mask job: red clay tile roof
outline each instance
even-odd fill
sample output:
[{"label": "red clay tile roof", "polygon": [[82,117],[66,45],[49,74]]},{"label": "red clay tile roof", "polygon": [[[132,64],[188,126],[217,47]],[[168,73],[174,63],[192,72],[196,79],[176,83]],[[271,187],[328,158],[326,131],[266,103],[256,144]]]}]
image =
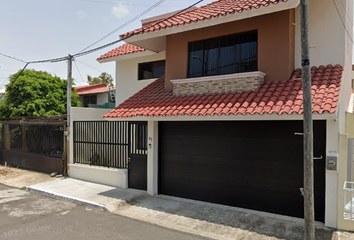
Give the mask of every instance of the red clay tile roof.
[{"label": "red clay tile roof", "polygon": [[172,17],[164,20],[159,20],[140,28],[134,30],[119,36],[123,38],[133,34],[141,34],[156,31],[163,29],[175,27],[182,25],[188,24],[220,17],[225,16],[231,14],[240,13],[244,11],[249,11],[253,9],[257,9],[261,7],[266,7],[272,4],[278,4],[282,2],[295,1],[293,0],[219,0],[206,5],[183,12]]},{"label": "red clay tile roof", "polygon": [[132,53],[141,52],[145,51],[145,49],[140,47],[129,44],[124,44],[106,53],[98,58],[96,59],[99,60],[105,59],[109,58],[114,57],[121,55],[132,54]]},{"label": "red clay tile roof", "polygon": [[[297,69],[289,80],[279,81],[269,81],[263,84],[253,91],[220,93],[210,94],[200,94],[185,96],[174,96],[171,90],[164,90],[164,76],[158,79],[103,116],[103,118],[127,118],[139,116],[151,117],[164,116],[183,116],[230,115],[279,114],[303,114],[302,86],[301,75],[301,70]],[[311,68],[313,107],[313,113],[335,113],[338,104],[343,68],[339,65],[334,66],[330,65],[326,67],[323,66]]]},{"label": "red clay tile roof", "polygon": [[81,95],[96,94],[108,92],[115,89],[115,87],[108,88],[105,83],[101,83],[103,84],[98,84],[83,86],[79,86],[75,87],[78,94]]}]

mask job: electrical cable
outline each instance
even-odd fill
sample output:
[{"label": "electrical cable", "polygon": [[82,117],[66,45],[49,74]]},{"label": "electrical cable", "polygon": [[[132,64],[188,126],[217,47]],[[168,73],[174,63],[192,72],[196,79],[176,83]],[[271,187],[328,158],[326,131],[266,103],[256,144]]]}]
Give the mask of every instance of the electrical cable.
[{"label": "electrical cable", "polygon": [[5,94],[7,89],[11,88],[12,86],[22,74],[29,64],[29,62],[27,62],[20,72],[12,82],[13,83],[9,83],[11,84],[6,88],[4,93],[3,93],[0,97],[1,100]]},{"label": "electrical cable", "polygon": [[81,73],[76,63],[75,59],[73,60],[77,70],[80,76],[83,83],[86,84],[86,83],[83,78]]},{"label": "electrical cable", "polygon": [[204,1],[205,0],[200,0],[185,8],[166,18],[160,20],[152,24],[142,28],[140,31],[131,33],[131,34],[127,36],[120,39],[98,47],[88,50],[84,52],[80,52],[76,54],[73,55],[73,57],[79,57],[95,52],[110,46],[116,44],[125,40],[141,33],[144,33],[147,28],[154,28],[154,27],[162,22],[170,19],[181,13],[182,13],[200,3]]},{"label": "electrical cable", "polygon": [[18,61],[23,63],[27,63],[27,62],[22,60],[8,55],[1,53],[0,54],[1,55],[8,58]]},{"label": "electrical cable", "polygon": [[101,73],[102,73],[102,71],[85,63],[77,59],[74,60],[84,65],[86,65],[86,66],[91,68]]},{"label": "electrical cable", "polygon": [[[133,33],[127,36],[120,39],[98,47],[82,52],[72,55],[73,58],[75,58],[90,54],[123,41],[136,35],[144,32],[146,28],[142,28],[141,30],[137,32],[133,32]],[[12,57],[7,55],[1,54],[2,55],[22,62],[27,63],[26,64],[14,81],[11,83],[9,87],[13,85],[29,64],[44,63],[52,63],[64,61],[68,60],[68,56],[49,59],[35,61],[31,61],[27,62]],[[204,1],[205,0],[199,0],[193,4],[179,11],[172,15],[167,18],[162,19],[152,24],[145,27],[151,28],[154,27],[164,21],[168,20],[181,13],[186,11],[187,10]],[[7,92],[5,90],[5,92],[1,97]]]},{"label": "electrical cable", "polygon": [[[122,2],[114,2],[104,1],[88,0],[76,0],[79,1],[89,2],[96,3],[111,4],[118,4]],[[134,4],[124,3],[124,5],[131,6],[139,6],[146,7],[144,6],[149,6],[151,5],[143,4]],[[160,6],[163,7],[184,7],[182,6]]]},{"label": "electrical cable", "polygon": [[81,50],[80,52],[82,52],[93,46],[99,42],[110,36],[115,33],[121,29],[125,27],[139,18],[149,12],[154,9],[161,4],[167,0],[161,0],[159,1],[142,12],[126,22],[104,36],[87,47]]},{"label": "electrical cable", "polygon": [[347,33],[347,34],[350,39],[352,44],[354,43],[353,40],[353,39],[349,32],[343,19],[342,18],[341,14],[340,13],[337,5],[335,1],[336,0],[333,0],[333,2],[334,4],[340,19],[344,28]]},{"label": "electrical cable", "polygon": [[[0,53],[0,55],[19,61],[26,63],[25,65],[20,72],[12,82],[5,90],[5,91],[0,97],[1,100],[6,92],[6,89],[9,89],[18,79],[22,74],[29,64],[44,63],[52,63],[64,61],[68,60],[68,56],[49,59],[34,61],[25,62],[25,61],[16,58]],[[141,30],[137,32],[133,32],[133,33],[127,36],[120,39],[98,47],[88,50],[84,52],[80,52],[71,56],[72,57],[74,58],[83,56],[100,50],[115,44],[121,42],[138,34],[143,33],[144,33],[145,29],[146,28],[142,28]],[[187,10],[204,1],[205,0],[199,0],[193,4],[179,11],[172,15],[167,18],[162,19],[152,24],[145,27],[151,28],[159,24],[164,21],[168,20],[181,13],[186,11]]]}]

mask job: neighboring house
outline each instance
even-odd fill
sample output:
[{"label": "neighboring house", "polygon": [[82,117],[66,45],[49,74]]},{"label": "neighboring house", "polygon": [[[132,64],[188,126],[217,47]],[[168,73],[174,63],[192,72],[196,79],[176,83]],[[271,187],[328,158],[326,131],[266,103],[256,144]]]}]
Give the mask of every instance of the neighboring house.
[{"label": "neighboring house", "polygon": [[165,52],[156,53],[130,44],[125,44],[101,56],[98,60],[101,63],[113,61],[116,61],[116,84],[118,87],[116,93],[116,107],[132,95],[154,81],[165,73]]},{"label": "neighboring house", "polygon": [[115,107],[115,87],[107,87],[105,83],[101,83],[103,84],[96,84],[92,85],[82,86],[75,87],[79,96],[79,100],[81,103],[81,107],[100,108],[109,108],[111,109]]},{"label": "neighboring house", "polygon": [[[301,72],[300,15],[299,0],[266,0],[262,1],[244,0],[220,0],[204,6],[188,10],[175,16],[167,15],[161,20],[146,21],[142,28],[120,35],[128,43],[100,56],[99,62],[116,61],[117,107],[103,116],[104,120],[128,122],[128,133],[118,131],[113,132],[127,140],[128,150],[128,171],[120,171],[125,187],[144,189],[151,195],[160,194],[193,199],[297,217],[303,217],[303,198],[299,189],[303,187],[303,149],[302,129],[303,110]],[[311,68],[314,129],[314,151],[315,219],[330,227],[354,231],[354,223],[343,219],[343,181],[350,180],[348,172],[350,148],[348,144],[354,136],[351,96],[352,60],[352,24],[353,4],[351,0],[342,0],[337,9],[332,0],[310,0],[310,12],[309,31],[311,50]],[[113,131],[106,131],[111,137]]]}]

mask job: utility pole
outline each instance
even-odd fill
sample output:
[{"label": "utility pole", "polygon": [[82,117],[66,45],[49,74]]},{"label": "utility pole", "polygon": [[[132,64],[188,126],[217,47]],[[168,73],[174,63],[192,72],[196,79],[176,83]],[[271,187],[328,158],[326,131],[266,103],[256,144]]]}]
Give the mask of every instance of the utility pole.
[{"label": "utility pole", "polygon": [[68,159],[70,159],[70,150],[69,145],[70,147],[70,140],[69,142],[70,136],[70,112],[71,102],[72,82],[72,63],[73,57],[70,55],[68,55],[68,65],[67,74],[68,72],[67,79],[67,123],[66,132],[65,130],[67,136],[66,143],[66,155],[64,158],[64,165],[63,169],[64,173],[64,177],[68,175]]},{"label": "utility pole", "polygon": [[68,55],[68,66],[67,73],[68,71],[67,80],[67,126],[70,127],[70,113],[71,101],[72,83],[72,63],[73,57],[70,55]]},{"label": "utility pole", "polygon": [[301,22],[301,30],[302,66],[302,75],[303,95],[304,121],[303,119],[304,136],[304,150],[303,148],[304,156],[304,224],[305,240],[315,240],[314,217],[314,180],[313,157],[313,132],[312,109],[311,83],[309,54],[308,31],[308,0],[301,0],[300,14]]}]

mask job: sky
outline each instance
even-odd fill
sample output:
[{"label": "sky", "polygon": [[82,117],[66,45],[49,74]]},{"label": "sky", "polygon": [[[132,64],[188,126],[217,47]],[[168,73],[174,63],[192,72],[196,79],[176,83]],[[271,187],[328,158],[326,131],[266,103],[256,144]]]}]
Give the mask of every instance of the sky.
[{"label": "sky", "polygon": [[[114,0],[0,0],[0,53],[8,55],[24,61],[31,61],[62,57],[79,52],[103,37],[158,2],[160,0],[128,0],[124,1]],[[103,54],[117,47],[122,44],[117,44],[107,48],[79,58],[75,59],[73,65],[73,77],[77,86],[87,85],[87,75],[98,76],[104,71],[115,77],[115,62],[99,63],[95,60]],[[127,32],[140,27],[142,19],[186,8],[198,0],[165,0],[162,4],[135,21],[88,49],[96,47],[118,40],[120,34]],[[0,55],[0,92],[8,82],[8,77],[23,68],[25,63],[7,58]],[[67,79],[67,62],[31,64],[27,68],[41,71],[45,71],[64,79]],[[204,0],[199,6],[212,2],[212,0]]]},{"label": "sky", "polygon": [[[31,61],[62,57],[79,52],[155,4],[161,0],[32,0],[0,0],[0,53],[8,55],[26,61]],[[101,55],[117,47],[122,44],[118,44],[76,59],[73,64],[73,77],[77,86],[87,85],[87,75],[98,76],[104,71],[115,77],[115,63],[111,62],[100,64],[95,60]],[[140,27],[142,19],[186,8],[198,0],[165,0],[162,4],[135,21],[90,48],[97,47],[118,40],[120,34],[127,32]],[[0,55],[0,92],[3,92],[9,76],[15,73],[24,67],[24,63],[11,59],[6,58]],[[63,79],[67,79],[67,62],[57,63],[31,64],[27,68],[37,70],[46,71]],[[199,6],[212,2],[214,0],[204,0]]]}]

